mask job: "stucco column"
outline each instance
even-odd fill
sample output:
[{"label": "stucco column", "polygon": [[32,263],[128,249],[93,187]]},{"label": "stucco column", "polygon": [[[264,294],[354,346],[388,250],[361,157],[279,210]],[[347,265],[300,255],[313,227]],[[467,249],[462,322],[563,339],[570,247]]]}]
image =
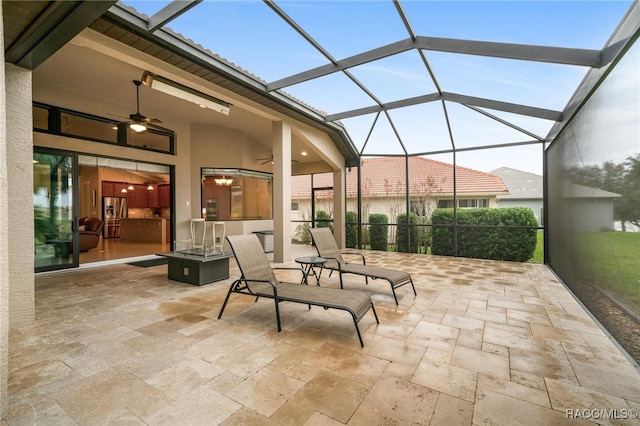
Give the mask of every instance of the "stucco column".
[{"label": "stucco column", "polygon": [[[5,69],[1,66],[0,71],[0,420],[4,419],[8,410],[8,357],[9,303],[8,244],[8,215],[7,152],[7,139],[6,124],[7,120],[6,107],[6,96]],[[0,56],[4,64],[4,43],[2,3],[0,3]]]},{"label": "stucco column", "polygon": [[346,244],[346,186],[345,182],[346,174],[345,169],[342,168],[333,172],[333,197],[334,209],[333,213],[334,225],[334,236],[339,247],[344,248]]},{"label": "stucco column", "polygon": [[283,122],[274,122],[273,125],[273,195],[274,217],[273,221],[274,227],[274,252],[273,256],[274,262],[283,263],[291,260],[291,128],[290,124]]},{"label": "stucco column", "polygon": [[33,193],[33,131],[32,108],[32,71],[11,64],[5,64],[6,135],[7,183],[2,199],[8,199],[8,212],[6,216],[8,220],[8,232],[2,234],[8,236],[9,307],[9,328],[17,328],[33,324],[35,319],[34,274],[34,232]]}]

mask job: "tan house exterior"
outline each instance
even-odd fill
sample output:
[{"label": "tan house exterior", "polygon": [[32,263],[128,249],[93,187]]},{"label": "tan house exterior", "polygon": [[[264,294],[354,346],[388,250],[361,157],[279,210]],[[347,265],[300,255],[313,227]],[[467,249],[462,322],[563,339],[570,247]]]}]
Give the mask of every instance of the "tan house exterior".
[{"label": "tan house exterior", "polygon": [[[497,207],[499,197],[509,195],[508,189],[499,176],[460,166],[455,167],[455,179],[453,165],[423,157],[386,157],[384,158],[366,158],[362,160],[361,172],[362,186],[362,221],[367,222],[370,214],[387,214],[390,223],[395,223],[398,214],[406,213],[406,164],[408,164],[410,211],[429,218],[435,207],[453,207],[454,185],[457,191],[457,203],[459,208],[482,207]],[[292,225],[294,230],[300,223],[295,221],[311,220],[311,175],[292,177]],[[334,212],[330,210],[332,203],[330,191],[318,188],[331,188],[333,177],[329,174],[315,174],[313,178],[313,186],[316,190],[316,211],[324,210],[334,218]],[[357,212],[357,168],[351,168],[346,175],[347,211]]]}]

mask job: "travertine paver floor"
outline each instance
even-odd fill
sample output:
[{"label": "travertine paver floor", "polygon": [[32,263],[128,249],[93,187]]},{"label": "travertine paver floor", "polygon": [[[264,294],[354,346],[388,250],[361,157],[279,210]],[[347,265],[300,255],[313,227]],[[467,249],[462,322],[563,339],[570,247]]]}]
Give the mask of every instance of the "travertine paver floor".
[{"label": "travertine paver floor", "polygon": [[[639,424],[637,419],[569,419],[566,409],[584,417],[599,416],[599,412],[577,410],[612,409],[605,417],[620,417],[640,411],[640,375],[545,266],[418,255],[366,252],[368,263],[406,270],[412,274],[419,294],[416,298],[408,287],[397,289],[400,303],[396,306],[387,283],[373,280],[367,287],[361,277],[347,277],[346,286],[371,293],[380,319],[378,326],[370,313],[360,324],[366,346],[361,349],[348,314],[290,303],[282,306],[283,332],[276,333],[273,302],[233,294],[222,320],[216,319],[231,279],[199,287],[167,280],[167,266],[142,268],[121,264],[36,276],[36,324],[10,333],[9,413],[4,423],[11,425],[51,424],[248,425],[388,425]],[[322,286],[338,286],[337,277],[322,276]],[[308,253],[309,247],[298,247],[296,255]],[[231,280],[239,275],[232,261]]]}]

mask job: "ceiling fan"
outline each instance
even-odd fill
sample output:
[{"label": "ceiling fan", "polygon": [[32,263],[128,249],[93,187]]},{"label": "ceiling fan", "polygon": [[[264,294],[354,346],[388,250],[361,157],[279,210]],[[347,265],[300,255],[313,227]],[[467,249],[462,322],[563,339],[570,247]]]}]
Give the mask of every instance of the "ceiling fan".
[{"label": "ceiling fan", "polygon": [[165,131],[171,131],[155,124],[158,123],[162,123],[162,121],[156,118],[148,118],[140,113],[139,89],[142,82],[138,80],[133,80],[133,82],[136,87],[136,111],[134,114],[130,114],[129,117],[130,121],[128,123],[129,127],[137,133],[141,133],[147,130],[147,127],[153,127]]},{"label": "ceiling fan", "polygon": [[[258,158],[254,160],[261,163],[259,164],[262,165],[269,163],[273,164],[273,155],[271,155],[270,157]],[[290,161],[293,163],[297,163],[300,161],[293,159]]]}]

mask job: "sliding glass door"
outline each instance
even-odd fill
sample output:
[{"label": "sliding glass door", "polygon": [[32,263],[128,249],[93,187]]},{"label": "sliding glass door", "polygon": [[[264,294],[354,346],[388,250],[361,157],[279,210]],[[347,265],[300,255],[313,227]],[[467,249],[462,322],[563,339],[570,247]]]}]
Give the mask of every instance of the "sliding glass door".
[{"label": "sliding glass door", "polygon": [[75,184],[76,168],[73,154],[60,151],[38,149],[34,150],[33,165],[33,184],[35,271],[40,272],[73,267],[77,267],[79,262],[77,222],[75,200],[77,200],[77,189]]}]

